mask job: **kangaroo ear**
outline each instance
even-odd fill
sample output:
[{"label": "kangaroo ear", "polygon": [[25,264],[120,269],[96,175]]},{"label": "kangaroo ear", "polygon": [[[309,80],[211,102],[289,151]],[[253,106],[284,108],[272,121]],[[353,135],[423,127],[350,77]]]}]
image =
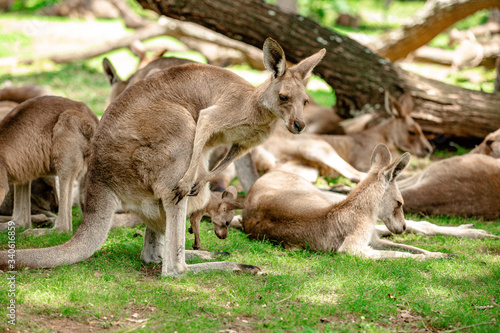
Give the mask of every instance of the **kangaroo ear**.
[{"label": "kangaroo ear", "polygon": [[117,74],[115,69],[107,57],[106,56],[103,60],[103,69],[108,79],[111,86],[115,84],[120,81],[120,79]]},{"label": "kangaroo ear", "polygon": [[391,155],[389,150],[386,145],[382,144],[378,144],[375,148],[372,154],[371,161],[371,169],[375,168],[378,170],[387,166],[391,161]]},{"label": "kangaroo ear", "polygon": [[290,69],[296,72],[304,80],[305,80],[311,75],[314,68],[322,59],[327,51],[324,49],[322,49],[313,55],[303,60],[299,63]]},{"label": "kangaroo ear", "polygon": [[401,173],[408,165],[410,161],[410,153],[406,152],[396,161],[389,166],[388,165],[387,170],[385,173],[386,179],[390,182],[396,179]]},{"label": "kangaroo ear", "polygon": [[234,200],[237,198],[237,191],[235,187],[231,185],[226,188],[222,195],[222,199],[228,198]]},{"label": "kangaroo ear", "polygon": [[264,57],[264,64],[267,70],[273,73],[274,78],[281,76],[285,73],[286,69],[286,61],[284,52],[280,45],[274,40],[270,38],[267,38],[264,43],[263,49]]},{"label": "kangaroo ear", "polygon": [[227,206],[229,210],[242,209],[246,208],[245,207],[244,205],[235,201],[232,201],[227,203]]}]

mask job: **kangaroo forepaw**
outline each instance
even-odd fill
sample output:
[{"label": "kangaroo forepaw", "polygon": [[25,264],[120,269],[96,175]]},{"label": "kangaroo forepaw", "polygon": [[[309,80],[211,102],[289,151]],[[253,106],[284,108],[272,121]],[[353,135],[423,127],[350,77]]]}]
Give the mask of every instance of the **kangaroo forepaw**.
[{"label": "kangaroo forepaw", "polygon": [[192,186],[188,195],[189,196],[197,196],[199,192],[200,188],[200,183],[198,182],[196,183]]},{"label": "kangaroo forepaw", "polygon": [[189,195],[192,190],[193,187],[191,182],[187,182],[182,180],[181,179],[173,189],[172,192],[176,193],[175,194],[173,200],[177,205],[185,196]]}]

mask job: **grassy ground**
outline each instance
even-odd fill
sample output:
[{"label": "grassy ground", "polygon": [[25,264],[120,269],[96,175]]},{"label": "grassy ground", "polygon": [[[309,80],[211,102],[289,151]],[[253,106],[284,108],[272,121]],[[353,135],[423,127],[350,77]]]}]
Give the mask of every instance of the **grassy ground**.
[{"label": "grassy ground", "polygon": [[[221,272],[192,274],[176,279],[159,277],[161,265],[146,265],[139,260],[142,243],[143,227],[114,229],[102,248],[89,259],[79,264],[46,270],[23,270],[16,276],[17,298],[17,327],[13,330],[36,332],[110,329],[124,331],[137,330],[146,332],[163,331],[193,332],[238,331],[338,331],[343,332],[444,331],[471,326],[466,332],[494,332],[500,330],[500,307],[481,309],[473,307],[490,305],[490,299],[500,300],[500,242],[496,240],[467,240],[441,236],[429,237],[410,235],[393,237],[395,241],[422,247],[429,250],[457,254],[454,259],[417,262],[411,260],[373,261],[361,259],[345,254],[315,253],[308,251],[288,251],[267,242],[251,241],[240,230],[231,230],[226,241],[216,238],[209,223],[201,223],[202,248],[214,251],[227,251],[231,253],[230,260],[259,266],[264,274],[255,276]],[[16,240],[18,248],[42,247],[56,245],[69,239],[69,234]],[[443,217],[430,220],[443,225],[474,223],[479,227],[500,235],[500,221],[488,222]],[[4,282],[0,287],[0,298],[3,305],[9,301]],[[188,234],[186,248],[192,247],[192,236]],[[4,322],[0,322],[0,329],[13,329]],[[81,217],[75,209],[75,228]],[[4,233],[0,238],[0,244],[6,244],[7,239]]]},{"label": "grassy ground", "polygon": [[[441,236],[427,237],[408,235],[393,237],[395,241],[431,250],[457,254],[454,259],[416,262],[410,260],[370,261],[343,254],[286,251],[267,242],[250,241],[242,231],[231,230],[226,240],[217,239],[208,223],[201,223],[202,247],[207,250],[231,252],[229,260],[259,266],[264,274],[253,276],[222,272],[187,275],[179,279],[160,278],[160,265],[144,265],[139,258],[142,245],[143,227],[117,229],[112,231],[102,248],[89,259],[79,264],[46,270],[23,270],[16,275],[17,326],[9,326],[6,320],[0,321],[0,331],[39,332],[61,332],[109,330],[154,332],[159,331],[197,332],[266,331],[307,331],[364,332],[425,331],[500,332],[500,307],[480,309],[474,306],[488,306],[492,297],[500,303],[500,242],[496,240],[467,240]],[[101,70],[101,58],[63,65],[42,61],[30,66],[0,67],[0,86],[6,79],[16,84],[36,83],[48,87],[56,94],[86,102],[98,115],[104,112],[109,86]],[[35,37],[19,32],[11,34],[1,21],[0,26],[0,41],[9,47],[0,50],[0,56],[13,56],[12,48],[29,57]],[[457,225],[469,222],[500,236],[500,221],[485,222],[474,219],[439,217],[426,219],[441,225]],[[71,237],[67,234],[18,239],[17,248],[45,247],[63,243]],[[135,66],[126,50],[107,55],[119,64],[119,73],[124,79]],[[7,273],[2,273],[4,283],[0,284],[0,300],[6,319],[8,295]],[[321,104],[330,105],[335,101],[329,90],[310,91]],[[0,234],[0,248],[7,248],[7,234]],[[74,210],[74,225],[76,230],[81,218],[79,212]],[[192,235],[187,235],[186,248],[192,247]]]}]

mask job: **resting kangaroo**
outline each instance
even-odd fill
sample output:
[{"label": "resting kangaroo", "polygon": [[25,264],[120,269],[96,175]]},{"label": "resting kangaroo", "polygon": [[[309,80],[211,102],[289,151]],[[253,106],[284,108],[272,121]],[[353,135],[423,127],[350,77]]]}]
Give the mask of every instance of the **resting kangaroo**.
[{"label": "resting kangaroo", "polygon": [[196,250],[200,248],[199,224],[204,215],[209,215],[213,224],[215,233],[220,239],[225,239],[227,236],[228,228],[235,215],[234,210],[237,209],[244,209],[243,205],[235,201],[237,197],[237,191],[234,186],[230,186],[223,192],[211,192],[209,201],[207,205],[201,209],[192,213],[189,219],[191,226],[189,230],[190,233],[194,233],[195,238],[193,248]]},{"label": "resting kangaroo", "polygon": [[[256,181],[247,195],[242,216],[242,221],[245,232],[252,238],[267,239],[281,243],[286,248],[307,248],[319,251],[347,252],[373,259],[405,257],[420,258],[446,258],[448,254],[428,251],[405,245],[377,239],[375,229],[377,215],[392,233],[401,234],[405,229],[405,222],[403,214],[403,200],[400,194],[395,179],[409,163],[410,156],[407,152],[391,164],[391,155],[386,146],[381,144],[376,147],[371,158],[371,168],[366,178],[357,185],[344,201],[338,202],[337,195],[320,190],[298,175],[277,170],[264,175]],[[401,248],[415,253],[377,250],[373,248]]]},{"label": "resting kangaroo", "polygon": [[[207,202],[209,191],[207,181],[244,153],[267,138],[281,118],[292,133],[299,133],[304,129],[303,109],[307,96],[303,82],[326,53],[323,49],[290,68],[286,67],[285,55],[278,43],[268,38],[264,44],[264,64],[273,75],[257,88],[230,71],[204,64],[187,64],[154,74],[129,87],[112,102],[102,117],[92,143],[92,152],[88,170],[84,211],[81,225],[71,240],[59,246],[42,249],[20,250],[16,251],[16,266],[49,267],[78,262],[91,256],[103,243],[107,236],[118,199],[123,203],[124,208],[137,214],[147,226],[142,256],[145,261],[162,260],[162,275],[178,275],[188,271],[197,271],[213,269],[240,270],[255,273],[259,268],[230,262],[215,262],[187,265],[185,261],[185,228],[186,214],[197,210]],[[209,153],[214,146],[231,144],[231,148],[224,159],[210,173],[206,169]],[[7,256],[4,250],[0,258],[0,267],[5,267]],[[186,194],[198,196],[188,204]]]},{"label": "resting kangaroo", "polygon": [[90,153],[90,141],[98,122],[97,116],[83,103],[69,100],[65,98],[52,96],[44,96],[30,99],[14,108],[0,123],[0,202],[3,201],[9,189],[9,183],[14,183],[14,200],[13,217],[17,224],[17,228],[31,228],[30,209],[30,185],[32,180],[41,177],[56,175],[60,178],[60,192],[59,213],[52,230],[43,229],[27,230],[28,233],[39,234],[54,230],[65,232],[72,232],[72,221],[71,212],[72,198],[71,193],[74,180],[85,167],[86,161]]},{"label": "resting kangaroo", "polygon": [[488,219],[500,219],[500,160],[487,155],[477,154],[468,154],[449,158],[433,163],[423,171],[400,182],[402,196],[405,201],[405,211],[414,213],[451,215],[468,217],[473,216]]},{"label": "resting kangaroo", "polygon": [[409,212],[427,214],[434,214],[481,217],[485,219],[500,219],[500,129],[487,135],[483,142],[469,153],[464,155],[451,157],[434,163],[421,172],[399,182],[400,189],[405,200],[405,210]]}]

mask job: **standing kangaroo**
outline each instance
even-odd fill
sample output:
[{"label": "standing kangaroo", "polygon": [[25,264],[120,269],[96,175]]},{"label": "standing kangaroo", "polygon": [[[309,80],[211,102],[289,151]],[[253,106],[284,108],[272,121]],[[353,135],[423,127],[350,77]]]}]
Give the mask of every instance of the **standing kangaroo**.
[{"label": "standing kangaroo", "polygon": [[3,201],[9,189],[9,183],[14,183],[14,197],[13,218],[17,224],[17,228],[31,228],[30,207],[31,180],[41,177],[56,175],[60,178],[60,192],[59,213],[53,229],[32,229],[25,232],[38,235],[55,230],[63,232],[72,232],[72,219],[71,214],[72,198],[71,193],[74,180],[85,167],[90,151],[90,140],[98,123],[97,116],[83,103],[70,100],[65,98],[52,96],[43,96],[30,99],[14,108],[0,123],[0,203]]},{"label": "standing kangaroo", "polygon": [[[255,273],[259,268],[230,262],[215,262],[187,265],[185,261],[185,229],[186,215],[197,210],[207,202],[209,193],[207,182],[234,160],[267,138],[281,118],[292,133],[299,133],[304,129],[303,108],[308,99],[303,82],[326,53],[324,49],[287,69],[284,52],[277,42],[268,38],[263,46],[265,67],[272,73],[271,77],[259,87],[255,87],[231,71],[204,64],[187,64],[154,74],[129,87],[112,102],[102,117],[92,143],[92,152],[87,177],[85,204],[81,226],[69,241],[59,246],[42,249],[20,250],[16,252],[16,266],[49,267],[79,262],[91,256],[103,243],[107,237],[118,198],[125,208],[137,214],[147,226],[143,250],[141,256],[146,261],[162,260],[162,275],[179,275],[185,272],[216,269],[237,270]],[[228,144],[232,145],[225,157],[212,171],[206,170],[209,154],[213,147]],[[0,253],[0,267],[6,267],[7,252]],[[198,195],[195,200],[186,201],[187,194]]]},{"label": "standing kangaroo", "polygon": [[[405,222],[403,214],[403,201],[395,179],[409,163],[410,156],[407,152],[391,164],[391,155],[387,147],[382,144],[376,147],[371,157],[371,168],[366,178],[355,187],[345,200],[338,202],[337,195],[319,189],[298,175],[277,170],[264,175],[256,181],[247,195],[242,216],[242,221],[245,232],[252,238],[267,239],[280,243],[286,248],[307,248],[320,251],[346,252],[373,259],[407,257],[423,259],[448,257],[447,254],[432,252],[405,245],[378,239],[375,226],[378,216],[392,233],[401,234],[405,229]],[[415,253],[377,250],[373,248],[401,248]]]}]

